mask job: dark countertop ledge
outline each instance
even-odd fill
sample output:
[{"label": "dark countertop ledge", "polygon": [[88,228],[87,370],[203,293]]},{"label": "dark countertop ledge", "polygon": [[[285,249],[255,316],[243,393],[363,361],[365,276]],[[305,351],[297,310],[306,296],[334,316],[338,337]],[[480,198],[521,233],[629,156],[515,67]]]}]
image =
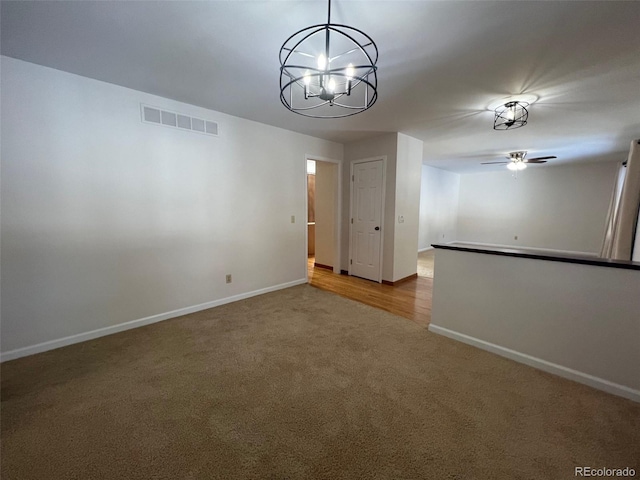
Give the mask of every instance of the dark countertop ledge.
[{"label": "dark countertop ledge", "polygon": [[453,242],[446,244],[432,244],[433,248],[494,255],[515,257],[579,264],[617,268],[636,270],[640,270],[640,262],[635,262],[619,260],[615,260],[567,253],[558,253],[541,250],[531,249],[523,249],[469,244]]}]

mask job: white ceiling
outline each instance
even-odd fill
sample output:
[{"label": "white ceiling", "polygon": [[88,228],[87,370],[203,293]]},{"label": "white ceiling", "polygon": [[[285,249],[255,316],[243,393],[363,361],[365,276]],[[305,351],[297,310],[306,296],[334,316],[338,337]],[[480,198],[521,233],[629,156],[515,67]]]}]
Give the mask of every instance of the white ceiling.
[{"label": "white ceiling", "polygon": [[[286,110],[279,101],[279,49],[290,33],[326,19],[326,1],[231,1],[116,2],[58,1],[1,1],[1,54],[342,143],[396,130],[424,140],[424,163],[454,171],[487,171],[501,167],[479,167],[482,161],[498,160],[510,150],[529,150],[529,156],[558,155],[550,164],[625,159],[632,139],[640,137],[640,1],[551,1],[404,1],[332,0],[332,21],[363,29],[379,45],[379,101],[367,112],[341,120],[304,118]],[[493,131],[493,113],[486,106],[514,94],[532,94],[540,99],[530,107],[529,124],[519,130]]]}]

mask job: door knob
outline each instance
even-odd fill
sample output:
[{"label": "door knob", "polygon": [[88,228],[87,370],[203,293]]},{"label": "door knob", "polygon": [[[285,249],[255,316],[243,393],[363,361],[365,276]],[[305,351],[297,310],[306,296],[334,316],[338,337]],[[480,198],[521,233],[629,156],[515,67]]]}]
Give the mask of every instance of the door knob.
[{"label": "door knob", "polygon": [[380,229],[379,225],[378,227],[377,225],[375,228],[376,231],[379,231]]}]

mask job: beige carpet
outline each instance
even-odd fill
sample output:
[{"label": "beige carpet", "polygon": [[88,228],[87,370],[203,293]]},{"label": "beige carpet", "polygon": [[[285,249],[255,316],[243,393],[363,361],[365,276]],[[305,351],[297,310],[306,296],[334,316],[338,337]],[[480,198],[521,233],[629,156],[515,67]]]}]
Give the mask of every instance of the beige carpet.
[{"label": "beige carpet", "polygon": [[640,471],[640,405],[579,385],[433,334],[407,320],[309,286],[303,285],[157,324],[2,364],[2,479],[467,479],[571,479],[576,466],[606,467],[631,466]]},{"label": "beige carpet", "polygon": [[435,251],[436,250],[432,249],[427,251],[418,253],[418,265],[417,272],[418,276],[433,278],[434,276],[434,259]]}]

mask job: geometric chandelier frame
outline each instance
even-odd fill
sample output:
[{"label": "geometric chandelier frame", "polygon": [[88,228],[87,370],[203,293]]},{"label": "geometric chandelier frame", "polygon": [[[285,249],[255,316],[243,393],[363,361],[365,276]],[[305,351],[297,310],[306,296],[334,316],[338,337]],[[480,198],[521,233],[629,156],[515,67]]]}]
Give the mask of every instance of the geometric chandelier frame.
[{"label": "geometric chandelier frame", "polygon": [[293,34],[285,41],[280,50],[280,99],[285,107],[298,114],[315,118],[339,118],[358,114],[370,108],[377,101],[377,71],[378,49],[372,38],[358,29],[345,25],[331,23],[331,0],[328,0],[328,9],[327,22],[305,28]]},{"label": "geometric chandelier frame", "polygon": [[530,105],[526,102],[516,101],[512,101],[500,106],[495,109],[494,130],[505,130],[519,128],[527,124],[528,116],[528,111],[526,107]]}]

